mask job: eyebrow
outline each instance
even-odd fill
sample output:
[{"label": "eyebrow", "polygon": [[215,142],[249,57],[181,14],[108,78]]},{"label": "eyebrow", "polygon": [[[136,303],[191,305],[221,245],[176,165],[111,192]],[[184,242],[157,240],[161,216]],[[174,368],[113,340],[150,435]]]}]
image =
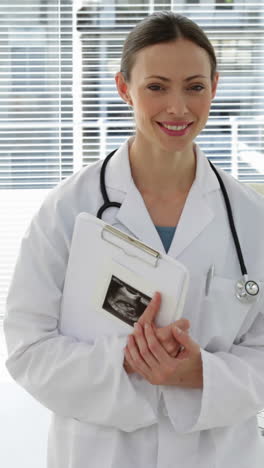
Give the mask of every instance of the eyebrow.
[{"label": "eyebrow", "polygon": [[[166,82],[170,82],[173,81],[168,78],[162,76],[156,75],[151,75],[153,76],[149,76],[145,79],[154,78],[159,79],[164,81]],[[200,74],[198,74],[186,78],[184,81],[189,81],[193,79],[200,78],[208,79],[209,78],[205,76]]]}]

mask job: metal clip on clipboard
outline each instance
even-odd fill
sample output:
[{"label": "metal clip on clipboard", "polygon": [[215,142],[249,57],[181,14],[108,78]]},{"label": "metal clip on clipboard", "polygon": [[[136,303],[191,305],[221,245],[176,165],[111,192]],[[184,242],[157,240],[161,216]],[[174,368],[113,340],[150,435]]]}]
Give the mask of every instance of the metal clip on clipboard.
[{"label": "metal clip on clipboard", "polygon": [[[120,249],[127,255],[132,257],[136,257],[145,262],[152,265],[152,266],[157,267],[159,258],[160,258],[160,253],[138,240],[119,230],[109,225],[105,225],[101,232],[101,238],[105,241],[110,243],[116,247]],[[134,253],[132,253],[125,249],[125,244],[129,244],[129,246],[135,247],[141,251],[141,255],[139,256]],[[114,242],[108,238],[106,238],[107,233],[112,235],[114,237],[121,239],[123,245]]]}]

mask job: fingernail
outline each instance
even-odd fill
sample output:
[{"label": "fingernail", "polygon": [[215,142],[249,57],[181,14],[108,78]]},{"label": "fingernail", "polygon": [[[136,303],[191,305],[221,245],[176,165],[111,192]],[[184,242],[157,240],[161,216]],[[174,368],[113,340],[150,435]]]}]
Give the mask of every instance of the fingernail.
[{"label": "fingernail", "polygon": [[133,328],[137,330],[139,327],[137,321],[136,323],[134,323],[133,327],[135,327]]},{"label": "fingernail", "polygon": [[145,323],[145,329],[149,329],[150,327],[149,323]]},{"label": "fingernail", "polygon": [[176,326],[174,327],[178,334],[182,334],[183,333],[181,329]]}]

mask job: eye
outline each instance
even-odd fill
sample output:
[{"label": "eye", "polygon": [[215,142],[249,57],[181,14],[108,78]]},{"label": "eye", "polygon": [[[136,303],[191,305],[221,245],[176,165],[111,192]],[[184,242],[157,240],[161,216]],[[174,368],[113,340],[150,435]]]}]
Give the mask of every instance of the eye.
[{"label": "eye", "polygon": [[192,91],[195,91],[200,92],[205,89],[205,86],[201,85],[194,85],[190,87],[191,92]]},{"label": "eye", "polygon": [[152,91],[159,91],[163,89],[165,89],[160,86],[161,85],[149,85],[148,88],[149,89]]}]

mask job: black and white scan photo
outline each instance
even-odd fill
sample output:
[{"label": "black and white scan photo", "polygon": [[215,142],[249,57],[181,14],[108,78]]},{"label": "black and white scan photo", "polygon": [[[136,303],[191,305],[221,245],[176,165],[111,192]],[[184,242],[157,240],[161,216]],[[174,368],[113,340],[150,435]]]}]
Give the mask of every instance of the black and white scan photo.
[{"label": "black and white scan photo", "polygon": [[132,326],[139,318],[143,313],[151,298],[138,290],[132,287],[115,276],[112,276],[106,295],[102,308]]}]

